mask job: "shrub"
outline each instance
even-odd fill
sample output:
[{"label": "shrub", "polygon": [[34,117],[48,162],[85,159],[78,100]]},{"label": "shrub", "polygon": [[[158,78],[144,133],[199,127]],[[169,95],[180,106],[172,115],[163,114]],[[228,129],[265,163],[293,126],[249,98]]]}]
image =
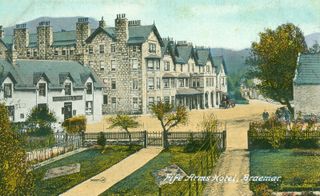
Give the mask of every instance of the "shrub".
[{"label": "shrub", "polygon": [[87,130],[86,129],[87,120],[85,116],[81,115],[82,116],[77,116],[70,118],[66,119],[62,124],[62,126],[66,129],[67,133],[72,133],[70,134],[79,133],[83,133]]},{"label": "shrub", "polygon": [[269,189],[268,185],[264,183],[259,183],[261,184],[256,185],[253,190],[254,194],[254,196],[270,196],[272,195],[272,191],[273,190]]},{"label": "shrub", "polygon": [[97,144],[103,147],[105,147],[106,143],[106,139],[104,133],[102,132],[100,132],[98,137],[97,140]]}]

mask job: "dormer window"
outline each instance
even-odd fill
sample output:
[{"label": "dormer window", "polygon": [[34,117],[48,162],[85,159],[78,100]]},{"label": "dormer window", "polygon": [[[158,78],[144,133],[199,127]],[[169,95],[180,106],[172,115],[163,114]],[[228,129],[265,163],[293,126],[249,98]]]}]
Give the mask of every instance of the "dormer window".
[{"label": "dormer window", "polygon": [[86,85],[86,93],[88,94],[92,94],[92,83],[90,82],[89,81]]},{"label": "dormer window", "polygon": [[65,95],[71,95],[71,83],[66,83],[65,86]]},{"label": "dormer window", "polygon": [[12,98],[12,84],[10,83],[5,83],[4,86],[4,98]]},{"label": "dormer window", "polygon": [[46,83],[39,83],[39,96],[41,96],[45,97],[46,95]]},{"label": "dormer window", "polygon": [[156,51],[156,44],[154,43],[149,43],[149,52],[151,53],[155,53]]},{"label": "dormer window", "polygon": [[89,46],[89,54],[93,54],[93,46]]}]

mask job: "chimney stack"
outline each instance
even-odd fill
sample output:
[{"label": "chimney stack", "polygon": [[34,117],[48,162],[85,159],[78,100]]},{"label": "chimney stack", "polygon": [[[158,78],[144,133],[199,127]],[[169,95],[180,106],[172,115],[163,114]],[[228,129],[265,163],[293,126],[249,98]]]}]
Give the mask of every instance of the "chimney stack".
[{"label": "chimney stack", "polygon": [[83,54],[84,52],[84,48],[83,48],[85,40],[90,36],[91,32],[90,26],[89,24],[89,20],[86,16],[85,18],[78,18],[78,22],[76,24],[76,51],[77,55]]},{"label": "chimney stack", "polygon": [[4,26],[0,25],[0,38],[1,40],[4,36],[4,32],[3,27]]},{"label": "chimney stack", "polygon": [[100,21],[99,22],[99,27],[104,28],[106,27],[106,24],[103,17],[102,17]]},{"label": "chimney stack", "polygon": [[128,28],[128,20],[125,15],[126,14],[117,14],[117,18],[115,20],[115,28],[116,40],[121,42],[125,42],[126,43],[128,39],[129,35]]},{"label": "chimney stack", "polygon": [[37,28],[37,32],[38,50],[38,55],[40,59],[47,59],[47,57],[51,54],[48,54],[48,53],[53,42],[53,31],[51,26],[50,25],[50,21],[41,21],[38,26]]}]

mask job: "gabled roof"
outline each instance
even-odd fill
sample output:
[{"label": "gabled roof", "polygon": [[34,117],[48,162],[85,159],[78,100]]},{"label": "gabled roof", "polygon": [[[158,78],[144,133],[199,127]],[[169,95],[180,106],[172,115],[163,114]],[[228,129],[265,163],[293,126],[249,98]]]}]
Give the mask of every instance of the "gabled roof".
[{"label": "gabled roof", "polygon": [[59,83],[62,84],[66,81],[67,77],[68,78],[73,82],[74,82],[74,80],[72,76],[69,72],[62,72],[64,73],[59,73]]},{"label": "gabled roof", "polygon": [[96,36],[97,35],[100,33],[103,33],[110,37],[110,38],[115,39],[115,36],[111,34],[113,32],[109,31],[108,33],[107,29],[101,28],[103,27],[99,27],[86,39],[86,43],[91,43],[92,41]]},{"label": "gabled roof", "polygon": [[191,57],[195,59],[196,59],[195,56],[196,58],[193,47],[192,45],[177,45],[176,48],[178,53],[178,57],[180,57],[186,65],[188,62],[188,61]]},{"label": "gabled roof", "polygon": [[[34,84],[37,83],[41,77],[45,77],[48,82],[48,89],[55,89],[64,88],[62,83],[60,82],[63,77],[68,76],[73,79],[73,88],[85,88],[85,81],[83,79],[83,75],[89,77],[91,76],[95,82],[93,87],[99,88],[103,88],[103,85],[98,78],[90,68],[82,65],[77,62],[73,61],[42,60],[17,60],[16,65],[13,65],[8,61],[4,59],[0,59],[0,65],[4,68],[3,74],[0,75],[0,82],[9,72],[16,81],[15,89],[35,89],[36,85]],[[63,74],[68,73],[70,74]]]},{"label": "gabled roof", "polygon": [[212,59],[213,63],[216,68],[216,74],[219,74],[222,68],[223,68],[226,75],[227,75],[227,72],[225,62],[223,56],[213,56]]},{"label": "gabled roof", "polygon": [[320,54],[301,54],[298,58],[298,66],[296,70],[295,78],[294,79],[294,83],[299,85],[300,84],[320,84]]},{"label": "gabled roof", "polygon": [[198,64],[204,66],[205,66],[208,60],[211,61],[211,56],[210,49],[206,48],[207,49],[202,48],[200,49],[196,49],[197,57],[198,57],[197,61],[198,59]]}]

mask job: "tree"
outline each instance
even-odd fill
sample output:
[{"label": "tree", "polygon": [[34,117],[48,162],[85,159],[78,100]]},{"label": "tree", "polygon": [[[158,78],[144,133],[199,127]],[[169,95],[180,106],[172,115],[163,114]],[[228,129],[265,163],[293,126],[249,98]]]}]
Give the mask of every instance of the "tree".
[{"label": "tree", "polygon": [[140,124],[136,121],[134,117],[124,114],[117,114],[116,117],[111,117],[107,120],[111,123],[111,126],[108,128],[112,128],[119,127],[125,130],[129,136],[129,141],[131,145],[132,137],[131,139],[131,134],[128,129],[131,128],[136,128],[140,126]]},{"label": "tree", "polygon": [[47,106],[47,105],[40,107],[35,106],[31,111],[26,120],[26,124],[35,130],[32,130],[37,132],[39,131],[45,133],[49,131],[50,134],[51,130],[51,124],[57,121],[57,120],[53,112],[51,112]]},{"label": "tree", "polygon": [[309,53],[315,54],[320,53],[320,46],[318,42],[319,41],[315,41],[315,42],[311,48],[309,48]]},{"label": "tree", "polygon": [[186,124],[188,120],[188,114],[187,109],[185,106],[181,105],[177,106],[175,111],[174,112],[175,107],[171,104],[160,101],[161,102],[155,103],[157,104],[152,104],[150,108],[154,116],[160,121],[163,132],[164,147],[166,150],[169,146],[168,139],[168,134],[170,130],[174,127],[179,125],[180,124]]},{"label": "tree", "polygon": [[104,148],[106,144],[106,140],[105,136],[103,132],[100,132],[98,137],[97,140],[97,144],[103,147]]},{"label": "tree", "polygon": [[264,96],[275,100],[288,107],[292,115],[293,113],[293,109],[290,103],[293,97],[293,80],[297,66],[297,60],[298,54],[307,51],[307,47],[303,33],[298,27],[290,23],[277,26],[276,30],[267,29],[259,34],[260,38],[259,42],[253,42],[251,48],[251,54],[246,63],[251,66],[250,76],[258,79],[262,82],[257,87]]},{"label": "tree", "polygon": [[3,104],[0,104],[0,195],[32,195],[34,186],[33,176],[30,171],[28,174],[28,164],[26,160],[26,154],[25,150],[21,146],[17,133],[16,133],[11,130],[10,123],[7,110]]}]

